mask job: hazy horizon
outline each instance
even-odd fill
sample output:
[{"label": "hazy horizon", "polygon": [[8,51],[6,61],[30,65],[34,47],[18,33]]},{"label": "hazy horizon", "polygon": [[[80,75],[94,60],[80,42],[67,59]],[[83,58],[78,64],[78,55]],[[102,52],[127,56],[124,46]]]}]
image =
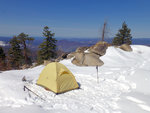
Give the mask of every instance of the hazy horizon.
[{"label": "hazy horizon", "polygon": [[[60,38],[60,39],[69,39],[72,38],[72,39],[76,39],[77,38],[77,39],[101,39],[101,37],[56,37],[55,35],[54,38],[58,38],[58,39]],[[132,39],[142,39],[143,38],[143,39],[147,39],[150,38],[150,37],[132,37]],[[6,37],[6,38],[13,38],[13,36],[16,36],[16,35],[13,35],[13,36],[0,36],[0,38],[5,38]],[[29,35],[29,37],[33,37],[33,38],[45,38],[43,36],[31,36]],[[116,36],[113,37],[105,37],[105,39],[112,39]],[[18,34],[17,34],[18,35]]]}]

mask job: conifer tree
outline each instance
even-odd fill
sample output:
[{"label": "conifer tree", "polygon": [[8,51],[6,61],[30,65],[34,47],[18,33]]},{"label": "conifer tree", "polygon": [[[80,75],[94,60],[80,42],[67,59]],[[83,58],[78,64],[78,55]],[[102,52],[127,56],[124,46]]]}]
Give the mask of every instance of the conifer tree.
[{"label": "conifer tree", "polygon": [[130,33],[131,31],[132,30],[128,28],[126,23],[124,22],[123,22],[121,30],[120,28],[118,32],[116,35],[116,37],[114,37],[112,44],[115,45],[129,44],[129,46],[132,42],[132,37]]},{"label": "conifer tree", "polygon": [[18,68],[22,65],[23,61],[22,63],[23,59],[23,57],[21,48],[19,44],[19,42],[16,36],[14,36],[9,43],[10,43],[10,47],[11,46],[8,52],[9,57],[8,61],[9,59],[9,63],[12,68]]},{"label": "conifer tree", "polygon": [[45,26],[43,30],[43,36],[45,37],[44,41],[40,44],[39,48],[40,50],[38,52],[38,63],[43,63],[44,60],[50,60],[51,58],[55,58],[56,56],[56,44],[57,40],[54,38],[53,38],[55,34],[50,31],[48,26]]},{"label": "conifer tree", "polygon": [[4,51],[2,47],[0,47],[0,70],[2,70],[6,69],[6,64],[5,59],[6,57]]},{"label": "conifer tree", "polygon": [[26,64],[31,64],[31,60],[28,55],[28,51],[29,51],[27,47],[27,43],[32,41],[35,39],[30,37],[29,36],[29,35],[22,33],[20,33],[17,37],[19,41],[20,45],[21,44],[23,48],[23,53],[24,59]]}]

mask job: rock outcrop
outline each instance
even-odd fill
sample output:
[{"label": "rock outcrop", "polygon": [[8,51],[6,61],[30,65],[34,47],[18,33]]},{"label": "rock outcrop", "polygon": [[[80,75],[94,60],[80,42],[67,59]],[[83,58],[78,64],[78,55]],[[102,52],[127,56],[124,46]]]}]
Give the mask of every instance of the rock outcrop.
[{"label": "rock outcrop", "polygon": [[89,47],[81,47],[77,48],[75,52],[82,52],[86,51]]},{"label": "rock outcrop", "polygon": [[59,62],[60,60],[67,59],[68,53],[64,53],[56,59],[55,62]]},{"label": "rock outcrop", "polygon": [[122,44],[120,47],[120,49],[121,49],[125,51],[130,51],[128,52],[132,51],[132,49],[130,45],[126,44]]},{"label": "rock outcrop", "polygon": [[84,56],[84,58],[83,65],[88,66],[101,66],[105,63],[101,60],[100,61],[99,55],[92,53],[86,53]]},{"label": "rock outcrop", "polygon": [[[106,52],[107,49],[109,45],[107,42],[101,42],[101,41],[97,43],[89,48],[87,47],[80,47],[76,49],[76,52],[74,52],[68,55],[67,58],[71,58],[74,57],[74,60],[73,58],[72,63],[78,66],[101,66],[105,63],[101,60],[100,61],[100,56],[103,56]],[[88,52],[85,53],[85,52],[88,48]]]},{"label": "rock outcrop", "polygon": [[69,53],[67,56],[67,59],[70,59],[74,57],[76,52],[71,52],[73,53]]},{"label": "rock outcrop", "polygon": [[108,43],[103,41],[101,41],[95,44],[95,45],[90,47],[89,50],[91,52],[97,54],[101,56],[105,55],[106,51],[108,47]]},{"label": "rock outcrop", "polygon": [[72,63],[78,66],[102,66],[104,64],[103,61],[100,60],[99,55],[97,55],[93,53],[77,53],[76,52],[75,57],[72,61]]},{"label": "rock outcrop", "polygon": [[77,51],[74,55],[75,58],[72,60],[72,63],[78,66],[82,66],[83,65],[84,57],[85,54],[81,52],[78,53]]},{"label": "rock outcrop", "polygon": [[45,66],[52,62],[53,61],[48,60],[44,60],[44,66]]}]

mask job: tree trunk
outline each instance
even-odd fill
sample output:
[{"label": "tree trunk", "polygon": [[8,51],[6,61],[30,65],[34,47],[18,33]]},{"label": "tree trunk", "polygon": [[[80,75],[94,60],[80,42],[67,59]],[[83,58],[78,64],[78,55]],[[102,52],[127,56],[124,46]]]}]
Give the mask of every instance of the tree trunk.
[{"label": "tree trunk", "polygon": [[28,64],[28,58],[27,53],[27,49],[25,41],[23,43],[24,47],[24,51],[25,63]]},{"label": "tree trunk", "polygon": [[104,41],[105,30],[106,26],[106,22],[104,22],[104,25],[102,35],[102,41]]}]

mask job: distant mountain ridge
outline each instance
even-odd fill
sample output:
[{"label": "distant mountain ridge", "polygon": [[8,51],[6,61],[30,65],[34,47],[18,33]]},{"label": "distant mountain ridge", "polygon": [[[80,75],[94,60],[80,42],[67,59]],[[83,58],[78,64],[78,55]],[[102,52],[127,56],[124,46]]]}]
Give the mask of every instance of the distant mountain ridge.
[{"label": "distant mountain ridge", "polygon": [[[68,52],[74,51],[77,47],[79,47],[88,46],[86,47],[93,45],[101,39],[97,38],[61,38],[59,37],[55,39],[59,40],[57,41],[57,45],[58,49],[63,51]],[[150,38],[133,38],[132,40],[132,44],[137,45],[149,45],[150,47]],[[45,38],[39,37],[34,37],[35,40],[33,42],[31,47],[32,49],[36,49],[37,51],[38,47],[43,40]],[[7,45],[10,40],[13,37],[0,37],[0,41],[2,41]],[[107,38],[106,41],[110,43],[112,42],[112,38]]]}]

